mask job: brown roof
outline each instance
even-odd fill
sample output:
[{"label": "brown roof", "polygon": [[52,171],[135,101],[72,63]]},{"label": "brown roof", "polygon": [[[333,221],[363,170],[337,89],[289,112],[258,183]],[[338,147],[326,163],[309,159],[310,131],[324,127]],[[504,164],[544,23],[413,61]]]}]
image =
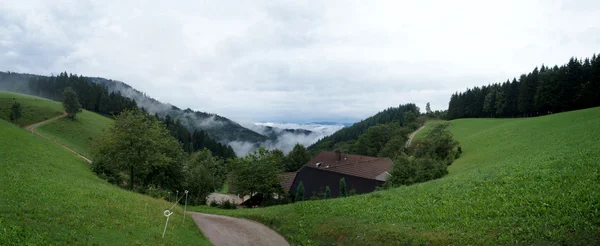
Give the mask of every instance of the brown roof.
[{"label": "brown roof", "polygon": [[385,172],[391,172],[393,161],[388,158],[381,158],[366,156],[348,154],[336,152],[323,151],[318,155],[307,163],[304,165],[314,168],[336,172],[359,177],[371,179],[377,179],[378,176]]},{"label": "brown roof", "polygon": [[280,184],[284,191],[287,192],[288,192],[292,185],[295,179],[297,172],[287,172],[289,173],[284,173],[280,175],[281,179]]}]

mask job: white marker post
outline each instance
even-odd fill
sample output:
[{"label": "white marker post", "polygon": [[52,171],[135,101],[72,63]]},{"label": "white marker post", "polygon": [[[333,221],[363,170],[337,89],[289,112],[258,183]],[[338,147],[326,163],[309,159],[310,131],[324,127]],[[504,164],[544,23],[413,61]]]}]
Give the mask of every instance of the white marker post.
[{"label": "white marker post", "polygon": [[185,192],[185,195],[186,197],[184,210],[183,219],[182,221],[184,222],[185,220],[187,208],[187,204],[188,190],[183,191]]},{"label": "white marker post", "polygon": [[165,210],[163,214],[165,214],[163,215],[167,217],[167,218],[164,230],[162,236],[163,239],[167,228],[167,227],[170,216],[174,213],[169,210]]}]

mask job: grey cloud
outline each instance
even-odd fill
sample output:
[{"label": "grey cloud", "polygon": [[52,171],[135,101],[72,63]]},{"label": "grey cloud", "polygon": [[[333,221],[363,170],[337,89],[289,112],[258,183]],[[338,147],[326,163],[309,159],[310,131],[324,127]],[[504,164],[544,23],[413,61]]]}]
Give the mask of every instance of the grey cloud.
[{"label": "grey cloud", "polygon": [[385,108],[403,103],[416,102],[422,109],[428,100],[434,109],[445,109],[451,93],[470,87],[506,80],[531,70],[535,65],[563,63],[571,56],[588,56],[597,51],[600,23],[596,21],[600,11],[597,1],[524,2],[515,0],[491,2],[487,1],[448,2],[444,1],[409,2],[387,1],[309,1],[305,2],[239,1],[191,1],[174,4],[161,1],[67,1],[59,5],[51,1],[29,0],[25,1],[6,1],[0,12],[0,69],[31,73],[49,74],[63,71],[123,81],[159,100],[184,108],[216,113],[235,120],[256,121],[279,121],[356,120],[365,118]]}]

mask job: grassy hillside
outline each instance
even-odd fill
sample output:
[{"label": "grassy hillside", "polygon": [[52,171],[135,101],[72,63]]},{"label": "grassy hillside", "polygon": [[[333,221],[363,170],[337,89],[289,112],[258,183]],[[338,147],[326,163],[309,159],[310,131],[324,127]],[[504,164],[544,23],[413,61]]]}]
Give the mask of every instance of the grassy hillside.
[{"label": "grassy hillside", "polygon": [[430,120],[425,123],[426,127],[422,130],[414,137],[412,143],[411,141],[411,145],[419,140],[423,139],[428,133],[431,128],[432,130],[432,126],[446,122],[447,121],[441,120]]},{"label": "grassy hillside", "polygon": [[189,216],[183,224],[181,208],[177,208],[170,220],[165,239],[161,238],[165,221],[163,211],[172,205],[166,202],[124,190],[109,184],[92,173],[85,162],[72,153],[49,141],[25,131],[0,119],[0,170],[0,224],[0,245],[22,245],[26,244],[39,245],[63,244],[74,245],[88,244],[113,245],[131,245],[135,244],[150,245],[166,244],[171,245],[209,245]]},{"label": "grassy hillside", "polygon": [[463,155],[450,168],[450,176],[420,184],[341,199],[303,202],[290,205],[231,211],[217,210],[205,207],[194,208],[197,210],[249,218],[263,222],[281,233],[291,242],[305,244],[333,244],[337,243],[359,245],[388,244],[415,244],[428,243],[437,245],[456,244],[474,244],[478,245],[501,244],[576,244],[591,245],[600,243],[600,146],[600,107],[535,118],[519,119],[466,119],[451,121],[451,130],[463,148]]},{"label": "grassy hillside", "polygon": [[41,98],[12,92],[0,91],[0,119],[8,121],[9,119],[9,115],[12,105],[15,101],[21,104],[22,112],[22,117],[17,122],[18,125],[25,126],[45,120],[62,114],[64,111],[61,103]]},{"label": "grassy hillside", "polygon": [[38,127],[36,130],[46,136],[76,151],[82,155],[91,158],[92,156],[92,149],[94,144],[104,131],[106,129],[112,124],[113,120],[104,116],[85,110],[78,114],[74,120],[69,119],[65,117],[45,124]]}]

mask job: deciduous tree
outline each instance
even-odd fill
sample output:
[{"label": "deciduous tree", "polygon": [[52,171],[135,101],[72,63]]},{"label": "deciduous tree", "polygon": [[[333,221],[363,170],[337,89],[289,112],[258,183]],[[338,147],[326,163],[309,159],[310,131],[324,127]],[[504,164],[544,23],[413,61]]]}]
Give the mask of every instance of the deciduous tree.
[{"label": "deciduous tree", "polygon": [[178,184],[173,180],[182,179],[181,174],[181,163],[183,159],[183,152],[180,145],[175,138],[172,137],[164,126],[160,124],[155,118],[141,113],[136,110],[127,110],[117,116],[113,124],[97,143],[96,155],[93,162],[97,161],[103,164],[103,169],[115,170],[119,172],[124,172],[129,174],[129,188],[133,189],[135,185],[147,185],[151,184],[158,185],[164,188],[177,188]]},{"label": "deciduous tree", "polygon": [[74,119],[77,113],[80,112],[82,108],[80,103],[79,102],[78,97],[75,91],[70,87],[66,87],[64,90],[62,103],[66,113],[67,113],[67,117]]},{"label": "deciduous tree", "polygon": [[300,144],[296,144],[293,149],[289,152],[285,160],[284,167],[284,171],[289,172],[295,172],[308,162],[311,158],[310,154],[304,146]]},{"label": "deciduous tree", "polygon": [[246,157],[233,159],[229,164],[232,168],[231,177],[231,188],[234,193],[241,196],[254,195],[265,197],[272,196],[274,193],[279,194],[283,193],[280,183],[280,175],[282,171],[280,168],[280,157],[276,154],[261,147],[253,152],[248,154]]}]

